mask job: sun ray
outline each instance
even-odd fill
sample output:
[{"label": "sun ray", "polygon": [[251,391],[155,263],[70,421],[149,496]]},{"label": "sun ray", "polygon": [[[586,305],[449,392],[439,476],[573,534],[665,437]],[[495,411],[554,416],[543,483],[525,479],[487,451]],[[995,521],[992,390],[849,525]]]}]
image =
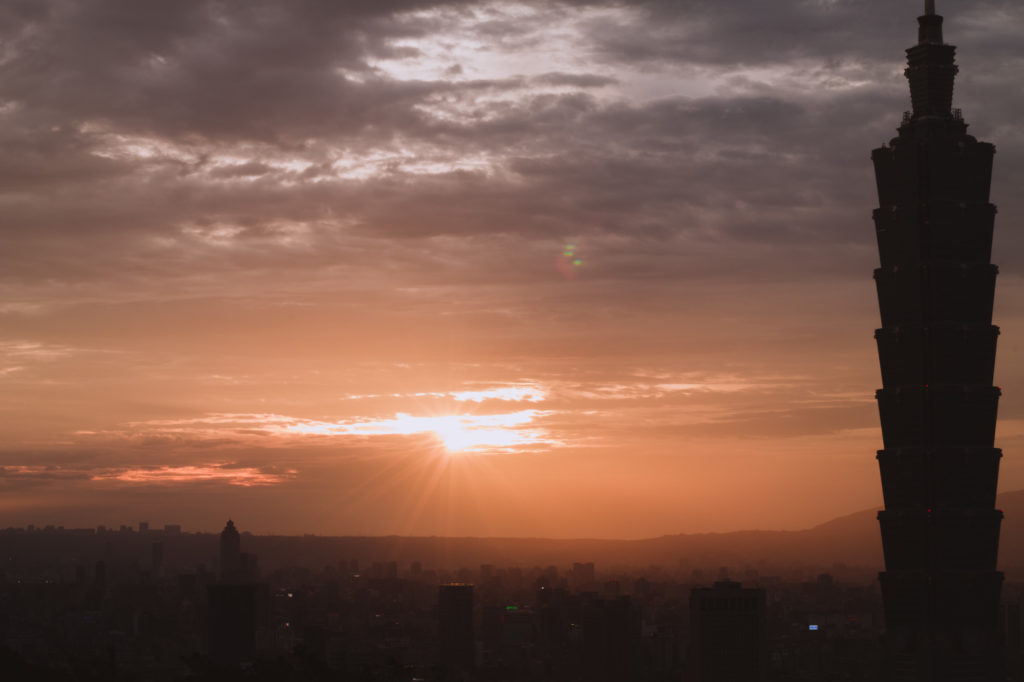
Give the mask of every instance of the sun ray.
[{"label": "sun ray", "polygon": [[435,493],[441,479],[445,474],[446,469],[450,466],[450,460],[442,457],[429,458],[423,467],[424,475],[421,479],[423,483],[414,489],[418,492],[414,497],[410,497],[411,505],[408,511],[404,516],[404,531],[407,535],[415,532],[416,525],[432,497]]}]

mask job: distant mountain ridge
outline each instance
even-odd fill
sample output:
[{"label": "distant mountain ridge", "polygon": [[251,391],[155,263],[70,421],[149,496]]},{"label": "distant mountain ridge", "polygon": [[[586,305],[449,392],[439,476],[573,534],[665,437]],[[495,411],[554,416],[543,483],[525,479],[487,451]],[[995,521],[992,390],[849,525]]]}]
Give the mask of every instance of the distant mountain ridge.
[{"label": "distant mountain ridge", "polygon": [[[481,564],[533,566],[567,566],[574,562],[593,561],[604,567],[661,565],[667,568],[677,568],[681,563],[690,567],[743,566],[829,566],[840,564],[874,570],[882,570],[883,559],[876,509],[869,509],[833,519],[810,529],[795,531],[741,531],[718,533],[668,535],[650,539],[630,540],[507,538],[381,537],[335,537],[293,538],[282,536],[251,536],[245,540],[256,553],[270,556],[282,554],[295,558],[308,555],[310,559],[327,551],[368,561],[422,562],[425,567],[476,567]],[[999,494],[996,505],[1005,513],[1000,545],[1000,566],[1024,568],[1024,490]]]},{"label": "distant mountain ridge", "polygon": [[[750,531],[671,535],[639,540],[508,538],[279,536],[242,534],[243,551],[256,554],[263,571],[295,566],[318,570],[356,559],[364,572],[375,562],[396,561],[404,572],[412,562],[420,562],[425,569],[477,568],[481,565],[566,568],[575,562],[595,562],[601,571],[658,565],[670,570],[711,569],[712,579],[720,566],[738,570],[748,567],[769,575],[796,566],[842,571],[841,564],[862,576],[882,569],[883,563],[877,510],[871,509],[836,518],[809,529],[794,531]],[[189,533],[171,536],[133,532],[104,534],[0,532],[0,551],[10,556],[49,558],[66,562],[69,557],[87,565],[110,556],[145,567],[151,561],[153,541],[160,540],[167,566],[187,570],[202,564],[214,567],[218,550],[218,535],[209,533]],[[1024,580],[1024,490],[1001,493],[996,504],[1005,514],[1000,540],[999,564],[1010,579]]]},{"label": "distant mountain ridge", "polygon": [[[884,566],[876,509],[869,509],[833,519],[810,529],[798,531],[743,531],[715,534],[675,535],[639,541],[639,545],[661,556],[684,553],[696,560],[700,555],[730,557],[753,563],[764,560],[781,564],[815,564],[844,563],[853,566]],[[1000,566],[1024,568],[1024,490],[1001,493],[997,497],[996,508],[1003,510],[1005,516],[1001,530],[999,560]]]}]

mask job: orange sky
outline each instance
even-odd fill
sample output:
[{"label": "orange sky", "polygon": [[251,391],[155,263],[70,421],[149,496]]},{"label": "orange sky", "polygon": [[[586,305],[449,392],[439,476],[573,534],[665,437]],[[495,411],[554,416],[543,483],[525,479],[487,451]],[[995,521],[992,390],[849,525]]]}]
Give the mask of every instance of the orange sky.
[{"label": "orange sky", "polygon": [[[873,394],[881,382],[871,333],[879,322],[871,272],[877,264],[870,211],[877,203],[868,152],[891,137],[907,102],[901,51],[914,40],[916,4],[776,2],[771,9],[728,3],[373,3],[251,3],[229,16],[205,2],[169,3],[156,12],[114,0],[82,6],[55,0],[0,11],[0,283],[0,525],[178,523],[212,531],[230,514],[244,530],[282,533],[636,537],[747,528],[802,528],[882,502],[874,453],[882,444]],[[1024,488],[1017,452],[1024,438],[1024,302],[1021,182],[1021,60],[1012,58],[1024,9],[996,0],[945,10],[948,40],[959,45],[958,103],[976,135],[999,145],[992,196],[1000,208],[993,259],[1001,268],[994,321],[1002,327],[996,378],[1004,389],[996,444],[1004,448],[1001,490]]]}]

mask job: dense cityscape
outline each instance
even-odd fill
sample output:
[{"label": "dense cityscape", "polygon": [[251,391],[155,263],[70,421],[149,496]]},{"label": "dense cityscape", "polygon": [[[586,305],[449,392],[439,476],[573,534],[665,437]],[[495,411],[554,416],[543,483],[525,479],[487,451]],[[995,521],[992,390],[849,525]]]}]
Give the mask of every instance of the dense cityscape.
[{"label": "dense cityscape", "polygon": [[[230,520],[221,534],[184,533],[178,525],[87,529],[37,528],[0,530],[4,566],[0,575],[0,666],[19,680],[386,680],[398,682],[457,680],[696,680],[729,679],[786,681],[875,680],[883,663],[881,598],[874,574],[841,567],[796,566],[772,576],[753,565],[699,566],[680,556],[676,565],[610,569],[585,560],[564,566],[502,566],[442,567],[364,557],[339,557],[325,565],[287,565],[289,556],[266,557],[277,569],[262,571],[260,557],[246,551],[258,536],[240,534]],[[1021,585],[1009,585],[1002,609],[1009,669],[1020,679]],[[294,538],[298,547],[318,538]]]}]

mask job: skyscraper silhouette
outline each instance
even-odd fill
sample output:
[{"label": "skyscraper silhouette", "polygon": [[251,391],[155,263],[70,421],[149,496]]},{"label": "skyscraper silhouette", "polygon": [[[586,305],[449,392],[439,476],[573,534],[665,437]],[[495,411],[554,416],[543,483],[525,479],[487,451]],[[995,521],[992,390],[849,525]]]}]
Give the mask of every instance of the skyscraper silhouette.
[{"label": "skyscraper silhouette", "polygon": [[471,680],[475,659],[475,638],[473,585],[461,583],[440,584],[438,595],[438,605],[440,662],[448,680]]},{"label": "skyscraper silhouette", "polygon": [[959,111],[952,108],[955,47],[943,43],[942,17],[935,14],[934,0],[929,0],[919,21],[919,43],[906,51],[913,110],[905,114],[898,137],[872,153],[880,204],[874,215],[881,265],[875,272],[882,325],[876,335],[884,388],[877,392],[884,447],[878,454],[885,505],[879,515],[886,569],[881,576],[892,681],[1002,680],[998,614],[1002,574],[995,570],[1002,512],[994,510],[1000,450],[993,447],[999,389],[992,385],[998,328],[991,324],[996,268],[990,261],[995,207],[988,201],[994,146],[969,136]]},{"label": "skyscraper silhouette", "polygon": [[220,536],[220,582],[207,586],[207,647],[210,658],[222,665],[233,666],[243,665],[256,659],[256,645],[259,630],[266,617],[267,585],[255,583],[255,556],[241,553],[241,540],[240,535],[232,520],[228,520]]},{"label": "skyscraper silhouette", "polygon": [[240,544],[240,535],[233,522],[230,518],[220,536],[220,550],[219,554],[220,568],[220,577],[223,582],[239,581],[242,567],[242,560]]},{"label": "skyscraper silhouette", "polygon": [[690,623],[689,680],[693,682],[727,682],[731,681],[760,682],[765,679],[767,660],[767,648],[766,595],[763,589],[742,587],[741,583],[724,580],[715,583],[712,588],[696,587],[690,593]]}]

